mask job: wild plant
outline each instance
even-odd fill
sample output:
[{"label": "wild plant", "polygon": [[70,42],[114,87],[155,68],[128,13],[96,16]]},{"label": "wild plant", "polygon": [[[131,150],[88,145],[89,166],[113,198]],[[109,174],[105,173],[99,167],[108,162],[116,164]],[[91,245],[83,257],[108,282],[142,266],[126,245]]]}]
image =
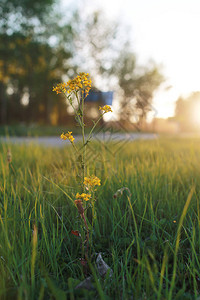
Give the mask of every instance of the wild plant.
[{"label": "wild plant", "polygon": [[[91,88],[92,81],[88,73],[80,73],[79,75],[65,83],[60,83],[52,89],[58,94],[64,94],[66,97],[69,104],[72,108],[74,112],[75,118],[77,122],[81,129],[82,140],[80,149],[78,149],[75,143],[75,139],[73,135],[71,130],[66,133],[62,133],[60,137],[64,140],[69,140],[77,156],[77,159],[80,163],[78,170],[80,171],[79,178],[80,178],[79,191],[76,192],[74,203],[82,220],[82,224],[81,233],[76,230],[72,230],[72,234],[76,235],[82,239],[82,251],[86,261],[88,260],[89,250],[92,241],[91,232],[93,228],[93,224],[96,217],[96,211],[95,207],[96,195],[97,187],[101,185],[101,181],[98,177],[93,174],[90,175],[86,162],[87,147],[89,142],[91,141],[94,130],[98,124],[105,114],[113,111],[109,105],[99,106],[100,116],[96,121],[93,121],[93,125],[88,135],[86,137],[85,130],[85,125],[84,121],[85,117],[85,100],[88,95]],[[92,215],[90,223],[87,216],[87,212],[90,207]],[[84,237],[82,237],[84,231],[85,233]]]}]

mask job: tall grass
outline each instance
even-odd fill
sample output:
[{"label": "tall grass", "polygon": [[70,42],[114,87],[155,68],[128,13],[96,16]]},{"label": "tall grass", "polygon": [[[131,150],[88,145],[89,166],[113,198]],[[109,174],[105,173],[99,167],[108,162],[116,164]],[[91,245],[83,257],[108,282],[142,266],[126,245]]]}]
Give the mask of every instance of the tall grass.
[{"label": "tall grass", "polygon": [[[99,280],[94,266],[91,267],[97,289],[91,291],[74,289],[78,282],[84,278],[80,262],[81,250],[79,239],[71,234],[71,230],[78,229],[80,220],[73,202],[77,189],[76,167],[73,150],[66,146],[62,149],[44,148],[32,145],[28,146],[9,145],[13,159],[10,166],[6,158],[8,145],[0,144],[0,299],[167,299],[197,299],[200,289],[200,210],[199,206],[200,168],[200,139],[177,140],[167,139],[168,140],[140,141],[130,143],[119,152],[112,154],[113,145],[109,145],[111,152],[102,145],[95,145],[95,159],[87,159],[90,170],[102,180],[102,186],[99,190],[97,202],[97,217],[94,223],[93,241],[96,252],[102,252],[103,258],[113,270],[113,279]],[[131,190],[131,197],[126,192],[120,197],[113,199],[114,193],[124,185]]]}]

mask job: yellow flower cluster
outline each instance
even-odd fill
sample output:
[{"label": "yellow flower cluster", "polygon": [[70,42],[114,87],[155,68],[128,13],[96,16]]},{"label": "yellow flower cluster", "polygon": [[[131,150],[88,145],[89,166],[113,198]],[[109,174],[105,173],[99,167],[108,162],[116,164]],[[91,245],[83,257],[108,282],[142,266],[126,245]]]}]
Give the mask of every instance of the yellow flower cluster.
[{"label": "yellow flower cluster", "polygon": [[68,92],[66,93],[70,94],[73,92],[77,92],[80,90],[82,90],[82,94],[86,93],[85,94],[85,99],[87,96],[91,88],[91,84],[92,82],[88,73],[80,73],[78,76],[71,80],[70,80],[66,83],[60,83],[55,87],[53,87],[53,91],[54,91],[58,94],[63,92],[64,93]]},{"label": "yellow flower cluster", "polygon": [[58,83],[56,87],[53,87],[53,91],[54,91],[58,94],[62,93],[60,92],[66,93],[67,89],[67,84],[65,83],[59,83],[59,85]]},{"label": "yellow flower cluster", "polygon": [[67,139],[72,143],[73,143],[74,139],[73,135],[72,137],[72,132],[67,131],[69,132],[65,134],[63,132],[60,137],[60,138],[64,140],[68,140]]},{"label": "yellow flower cluster", "polygon": [[104,112],[102,113],[112,112],[112,110],[110,106],[108,105],[104,105],[103,107],[99,106],[99,110],[102,110]]},{"label": "yellow flower cluster", "polygon": [[93,175],[92,176],[86,177],[84,179],[84,185],[92,187],[97,185],[99,186],[101,185],[100,180],[99,178]]},{"label": "yellow flower cluster", "polygon": [[76,198],[80,200],[81,199],[85,200],[83,201],[88,201],[91,196],[91,194],[87,194],[83,193],[81,194],[77,193],[76,196]]}]

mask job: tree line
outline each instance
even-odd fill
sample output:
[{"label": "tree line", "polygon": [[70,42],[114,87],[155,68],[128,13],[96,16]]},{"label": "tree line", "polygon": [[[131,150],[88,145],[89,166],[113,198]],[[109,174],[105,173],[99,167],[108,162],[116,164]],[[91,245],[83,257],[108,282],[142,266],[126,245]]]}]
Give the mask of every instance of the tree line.
[{"label": "tree line", "polygon": [[102,13],[94,12],[84,18],[78,8],[69,9],[65,16],[57,9],[58,5],[55,0],[2,0],[0,8],[0,123],[5,124],[18,123],[16,122],[47,124],[64,124],[72,122],[72,117],[67,108],[66,100],[52,92],[52,88],[56,83],[65,81],[74,76],[81,71],[89,72],[97,89],[98,87],[98,78],[101,78],[101,82],[109,89],[117,91],[120,101],[119,117],[131,121],[132,114],[137,115],[139,120],[145,119],[146,115],[151,109],[151,103],[154,92],[163,81],[163,77],[158,67],[154,64],[147,67],[138,66],[136,56],[129,43],[129,37],[125,35],[124,39],[120,38],[120,26],[116,23],[106,21]]}]

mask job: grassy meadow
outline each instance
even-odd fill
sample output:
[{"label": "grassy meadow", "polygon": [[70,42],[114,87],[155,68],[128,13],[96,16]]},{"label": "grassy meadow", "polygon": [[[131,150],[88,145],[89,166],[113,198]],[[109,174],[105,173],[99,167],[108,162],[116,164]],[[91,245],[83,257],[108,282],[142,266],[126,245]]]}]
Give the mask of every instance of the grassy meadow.
[{"label": "grassy meadow", "polygon": [[[104,260],[113,270],[112,280],[107,276],[104,280],[99,277],[91,256],[91,270],[94,280],[94,290],[75,289],[76,285],[85,278],[80,260],[81,256],[80,239],[71,234],[71,230],[78,230],[81,221],[73,201],[78,189],[77,170],[73,149],[69,146],[58,149],[34,146],[0,145],[0,299],[113,299],[198,299],[200,288],[200,212],[199,204],[200,196],[200,139],[172,139],[168,138],[148,141],[136,141],[128,144],[115,153],[114,145],[110,144],[108,149],[102,144],[95,145],[88,158],[87,164],[89,174],[94,174],[101,179],[102,185],[98,187],[96,204],[97,216],[94,222],[94,229],[91,233],[93,244],[92,253],[101,252]],[[122,187],[130,188],[131,198],[126,191],[116,199],[112,196]],[[11,148],[12,164],[7,163],[7,148]]]}]

